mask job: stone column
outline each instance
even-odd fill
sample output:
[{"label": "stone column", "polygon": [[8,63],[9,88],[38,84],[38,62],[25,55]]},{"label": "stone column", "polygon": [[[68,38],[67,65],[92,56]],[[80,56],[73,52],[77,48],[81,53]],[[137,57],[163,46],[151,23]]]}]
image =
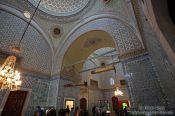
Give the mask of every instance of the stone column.
[{"label": "stone column", "polygon": [[59,76],[55,76],[51,78],[50,83],[49,89],[48,100],[48,106],[52,106],[56,108],[57,108],[58,96],[59,87],[59,83],[60,79]]}]

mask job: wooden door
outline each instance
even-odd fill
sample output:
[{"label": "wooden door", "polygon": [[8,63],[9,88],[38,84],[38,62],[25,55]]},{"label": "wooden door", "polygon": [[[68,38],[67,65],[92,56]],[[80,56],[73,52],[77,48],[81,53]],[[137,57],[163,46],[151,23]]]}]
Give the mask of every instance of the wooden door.
[{"label": "wooden door", "polygon": [[27,91],[11,91],[8,97],[2,112],[1,116],[21,116],[22,111],[25,100],[27,95]]},{"label": "wooden door", "polygon": [[85,98],[81,98],[80,101],[80,109],[87,110],[87,100]]},{"label": "wooden door", "polygon": [[112,102],[113,110],[119,110],[118,102],[118,98],[115,96],[112,97]]}]

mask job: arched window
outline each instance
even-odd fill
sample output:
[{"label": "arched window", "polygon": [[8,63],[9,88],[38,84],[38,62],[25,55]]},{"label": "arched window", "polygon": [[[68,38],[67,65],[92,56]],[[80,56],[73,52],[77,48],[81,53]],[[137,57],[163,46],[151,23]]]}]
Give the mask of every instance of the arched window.
[{"label": "arched window", "polygon": [[115,82],[113,78],[111,76],[110,80],[110,84],[111,86],[115,84]]}]

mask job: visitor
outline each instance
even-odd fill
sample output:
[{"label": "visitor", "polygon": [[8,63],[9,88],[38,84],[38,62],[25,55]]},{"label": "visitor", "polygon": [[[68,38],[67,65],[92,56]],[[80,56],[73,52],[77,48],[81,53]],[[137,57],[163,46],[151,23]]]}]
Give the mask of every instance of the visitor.
[{"label": "visitor", "polygon": [[69,116],[70,108],[69,110],[69,106],[68,104],[66,110],[65,108],[66,116]]},{"label": "visitor", "polygon": [[39,116],[39,112],[35,111],[33,116]]},{"label": "visitor", "polygon": [[84,116],[89,116],[89,114],[87,110],[84,110]]},{"label": "visitor", "polygon": [[123,112],[124,116],[128,116],[127,112],[127,108],[126,106],[123,110]]},{"label": "visitor", "polygon": [[78,116],[88,116],[88,111],[84,109],[81,109]]},{"label": "visitor", "polygon": [[69,115],[70,116],[75,116],[74,108],[72,107],[70,112]]},{"label": "visitor", "polygon": [[119,109],[117,107],[115,110],[115,116],[119,116]]},{"label": "visitor", "polygon": [[95,106],[93,107],[92,108],[92,112],[93,116],[95,116],[96,110],[96,106]]},{"label": "visitor", "polygon": [[47,113],[46,111],[46,116],[56,116],[56,110],[54,108],[49,108],[51,109],[48,109]]},{"label": "visitor", "polygon": [[65,116],[65,109],[60,109],[58,112],[58,116]]},{"label": "visitor", "polygon": [[120,108],[119,111],[119,116],[123,116],[123,108]]},{"label": "visitor", "polygon": [[80,116],[80,111],[81,111],[78,106],[75,108],[75,116]]},{"label": "visitor", "polygon": [[105,116],[106,115],[106,111],[104,110],[102,110],[101,116]]},{"label": "visitor", "polygon": [[37,109],[34,114],[34,116],[44,116],[45,114],[44,115],[44,110],[42,110],[40,106],[35,107],[37,108]]}]

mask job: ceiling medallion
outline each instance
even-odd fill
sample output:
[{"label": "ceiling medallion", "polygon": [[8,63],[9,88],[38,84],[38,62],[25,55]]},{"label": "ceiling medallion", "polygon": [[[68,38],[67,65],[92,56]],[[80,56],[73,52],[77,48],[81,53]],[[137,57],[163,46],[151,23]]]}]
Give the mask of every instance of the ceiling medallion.
[{"label": "ceiling medallion", "polygon": [[86,42],[85,40],[84,47],[84,48],[88,48],[94,46],[98,44],[103,40],[99,38],[92,38],[88,39]]},{"label": "ceiling medallion", "polygon": [[32,18],[31,17],[31,13],[28,11],[24,11],[23,15],[28,19]]},{"label": "ceiling medallion", "polygon": [[58,38],[62,35],[63,31],[63,29],[59,26],[55,26],[51,28],[51,35],[55,38],[57,39]]},{"label": "ceiling medallion", "polygon": [[59,35],[61,32],[59,28],[54,28],[53,32],[54,32],[55,35]]}]

